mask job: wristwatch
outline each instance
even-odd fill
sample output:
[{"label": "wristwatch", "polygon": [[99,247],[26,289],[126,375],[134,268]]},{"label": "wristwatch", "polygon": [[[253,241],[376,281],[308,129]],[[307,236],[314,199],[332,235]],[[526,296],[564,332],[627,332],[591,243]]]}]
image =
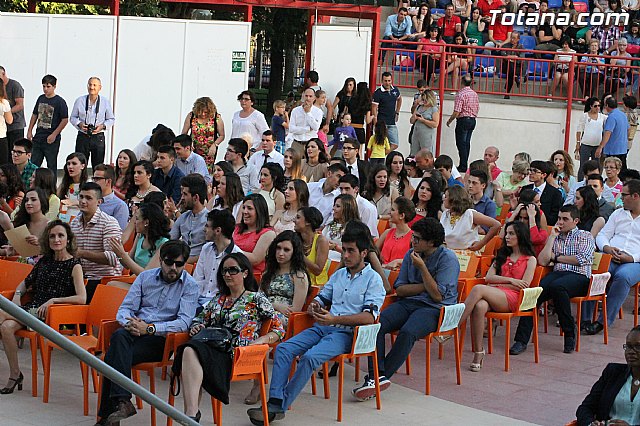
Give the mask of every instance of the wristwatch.
[{"label": "wristwatch", "polygon": [[155,335],[156,331],[156,328],[154,324],[149,324],[146,329],[147,334],[151,335]]}]

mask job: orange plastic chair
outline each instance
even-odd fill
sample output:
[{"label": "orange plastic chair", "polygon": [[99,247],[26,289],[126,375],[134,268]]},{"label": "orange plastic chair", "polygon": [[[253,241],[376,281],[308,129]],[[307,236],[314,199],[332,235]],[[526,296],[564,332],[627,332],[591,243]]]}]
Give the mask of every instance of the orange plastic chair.
[{"label": "orange plastic chair", "polygon": [[[598,303],[602,303],[602,312],[604,320],[603,323],[603,334],[604,344],[608,344],[608,326],[606,306],[606,285],[611,276],[608,272],[612,256],[607,254],[595,252],[592,268],[592,274],[586,296],[580,297],[574,297],[569,300],[577,305],[576,319],[577,321],[577,330],[581,330],[581,324],[582,302],[595,301],[596,305],[593,314],[595,322],[598,310]],[[579,352],[580,346],[580,332],[578,332],[576,338],[576,352]],[[638,303],[636,298],[636,305]]]},{"label": "orange plastic chair", "polygon": [[26,278],[33,268],[32,265],[6,260],[0,260],[0,295],[5,297],[10,300],[14,297],[15,290],[20,283]]},{"label": "orange plastic chair", "polygon": [[[426,335],[426,371],[425,392],[426,396],[430,394],[430,373],[431,361],[430,346],[432,338],[436,337],[453,336],[454,344],[454,350],[457,384],[461,386],[461,367],[459,333],[458,323],[464,311],[465,306],[462,302],[457,304],[445,306],[441,307],[437,331]],[[439,352],[442,353],[442,344],[440,344]]]},{"label": "orange plastic chair", "polygon": [[[311,315],[309,315],[305,312],[294,312],[289,317],[287,328],[287,332],[284,339],[285,341],[295,335],[313,326],[315,321]],[[313,373],[311,379],[312,394],[317,395],[317,388],[315,376]],[[295,372],[296,366],[296,362],[293,362],[290,371],[289,378],[291,378]],[[328,395],[325,387],[325,399],[328,399]]]},{"label": "orange plastic chair", "polygon": [[[98,285],[90,305],[66,305],[60,306],[52,305],[49,309],[48,317],[50,326],[54,329],[59,329],[61,325],[75,325],[77,330],[80,325],[85,325],[88,333],[84,335],[77,335],[67,336],[68,339],[92,354],[99,352],[101,335],[102,330],[101,326],[104,320],[115,320],[118,309],[128,292],[123,289],[101,285]],[[50,385],[51,357],[53,349],[59,348],[54,342],[45,341],[43,337],[39,336],[42,354],[44,373],[44,383],[43,402],[48,404]],[[81,363],[81,368],[84,396],[84,416],[88,415],[88,365]],[[91,334],[94,326],[98,328],[98,337]],[[96,382],[96,377],[94,373],[94,387]]]},{"label": "orange plastic chair", "polygon": [[638,320],[639,302],[638,298],[640,297],[640,281],[633,286],[632,287],[634,290],[634,309],[633,313],[634,317],[634,327],[638,325]]},{"label": "orange plastic chair", "polygon": [[331,276],[339,267],[340,263],[335,261],[330,261],[330,265],[328,271],[328,276],[331,277]]},{"label": "orange plastic chair", "polygon": [[129,252],[133,247],[133,245],[135,241],[136,233],[134,232],[132,232],[129,238],[123,245],[124,250],[127,252]]},{"label": "orange plastic chair", "polygon": [[103,285],[107,285],[109,282],[113,281],[117,281],[127,283],[133,283],[135,280],[137,276],[135,275],[122,275],[120,276],[106,276],[102,278],[101,279],[100,284]]},{"label": "orange plastic chair", "polygon": [[[338,423],[342,421],[342,409],[344,381],[344,360],[363,357],[372,357],[373,361],[374,376],[376,392],[376,409],[381,410],[381,403],[378,368],[376,344],[377,335],[380,328],[380,323],[370,324],[371,325],[355,326],[352,347],[350,353],[338,355],[331,360],[338,363],[339,367],[338,372],[338,396],[337,419]],[[325,399],[329,399],[328,379],[329,371],[328,362],[323,363],[323,374],[325,386]]]},{"label": "orange plastic chair", "polygon": [[460,265],[459,281],[467,279],[471,279],[475,278],[478,270],[479,262],[479,257],[474,254],[468,254],[470,255],[462,254],[456,254]]},{"label": "orange plastic chair", "polygon": [[192,275],[195,268],[195,264],[186,263],[184,266],[184,270],[188,272],[188,273]]},{"label": "orange plastic chair", "polygon": [[489,355],[493,352],[493,345],[492,320],[504,320],[506,324],[505,341],[505,371],[509,371],[509,346],[511,326],[511,319],[515,317],[531,317],[533,321],[533,333],[534,355],[535,363],[539,362],[538,330],[537,311],[537,300],[543,289],[539,285],[544,269],[542,266],[537,266],[530,287],[520,291],[518,305],[519,307],[517,311],[508,313],[488,312],[486,315],[488,322],[488,350]]},{"label": "orange plastic chair", "polygon": [[377,223],[377,225],[378,235],[382,235],[382,234],[385,230],[389,228],[389,220],[385,219],[379,219]]}]

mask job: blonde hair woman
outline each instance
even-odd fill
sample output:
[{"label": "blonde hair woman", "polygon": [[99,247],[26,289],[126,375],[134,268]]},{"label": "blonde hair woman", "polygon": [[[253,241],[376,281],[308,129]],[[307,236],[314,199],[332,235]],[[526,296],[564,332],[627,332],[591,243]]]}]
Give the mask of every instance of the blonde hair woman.
[{"label": "blonde hair woman", "polygon": [[302,173],[302,155],[292,148],[288,148],[284,154],[284,158],[283,162],[284,166],[284,183],[281,189],[283,193],[286,189],[289,182],[293,180],[298,179],[302,180],[306,182],[306,177]]},{"label": "blonde hair woman", "polygon": [[410,119],[410,123],[415,125],[413,130],[410,151],[411,155],[415,156],[420,149],[426,148],[431,152],[435,152],[436,130],[438,126],[440,113],[436,102],[436,98],[434,92],[428,89],[423,92],[415,110]]},{"label": "blonde hair woman", "polygon": [[208,97],[201,97],[194,102],[192,110],[186,117],[183,125],[182,134],[191,135],[193,143],[193,150],[204,158],[211,174],[212,174],[218,147],[225,137],[224,123],[213,101]]}]

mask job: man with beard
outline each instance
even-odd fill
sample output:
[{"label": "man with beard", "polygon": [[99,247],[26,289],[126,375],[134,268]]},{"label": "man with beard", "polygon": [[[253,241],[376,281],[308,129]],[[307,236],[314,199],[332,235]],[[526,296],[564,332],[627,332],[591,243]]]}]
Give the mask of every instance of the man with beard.
[{"label": "man with beard", "polygon": [[205,242],[205,227],[207,220],[208,209],[205,207],[207,194],[207,187],[203,176],[192,174],[182,178],[181,183],[181,199],[179,204],[183,212],[174,224],[170,232],[170,236],[172,240],[181,240],[187,243],[190,249],[190,254],[187,260],[188,263],[196,263]]}]

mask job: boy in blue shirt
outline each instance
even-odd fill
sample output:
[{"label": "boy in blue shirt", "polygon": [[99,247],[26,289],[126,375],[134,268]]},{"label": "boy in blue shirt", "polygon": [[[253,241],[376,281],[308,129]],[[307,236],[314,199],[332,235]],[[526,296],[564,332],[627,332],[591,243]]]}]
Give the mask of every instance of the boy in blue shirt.
[{"label": "boy in blue shirt", "polygon": [[463,186],[462,182],[453,178],[452,174],[453,162],[452,158],[446,155],[441,155],[437,157],[434,163],[434,168],[440,172],[447,181],[448,188],[456,185]]},{"label": "boy in blue shirt", "polygon": [[288,129],[289,123],[289,118],[286,109],[286,102],[277,99],[273,104],[274,114],[271,121],[271,130],[273,134],[274,141],[276,142],[275,147],[276,151],[284,155],[286,148],[286,144],[285,140],[286,134],[286,129]]}]

